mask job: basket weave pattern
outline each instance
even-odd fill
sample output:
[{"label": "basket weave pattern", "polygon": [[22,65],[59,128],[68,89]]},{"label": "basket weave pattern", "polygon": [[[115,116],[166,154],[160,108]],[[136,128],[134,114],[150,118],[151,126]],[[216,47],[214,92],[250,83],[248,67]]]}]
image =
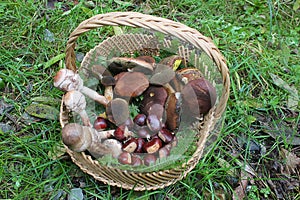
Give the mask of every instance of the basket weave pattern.
[{"label": "basket weave pattern", "polygon": [[[181,166],[168,170],[164,170],[156,172],[138,172],[123,170],[109,166],[104,166],[100,164],[90,156],[83,153],[74,152],[66,147],[68,153],[76,164],[85,172],[91,175],[96,179],[112,186],[117,186],[126,189],[133,189],[138,191],[145,190],[152,190],[165,187],[174,183],[183,178],[195,167],[202,155],[206,140],[209,134],[224,111],[229,94],[229,75],[225,60],[217,48],[210,39],[204,36],[197,31],[182,24],[170,20],[134,12],[117,12],[97,15],[81,23],[71,34],[68,41],[66,51],[66,64],[67,68],[77,72],[78,69],[75,64],[75,42],[80,35],[92,29],[104,26],[127,26],[135,28],[143,28],[147,30],[156,31],[177,38],[182,41],[191,44],[196,48],[206,53],[211,60],[215,63],[216,67],[222,78],[222,92],[219,98],[217,105],[211,109],[209,113],[205,115],[203,123],[199,124],[199,131],[197,141],[197,148],[189,160]],[[111,50],[117,47],[121,53],[131,53],[135,51],[145,51],[145,49],[152,51],[159,50],[159,44],[151,35],[139,34],[125,34],[120,36],[116,36],[109,38],[93,49],[100,55],[108,56]],[[62,102],[61,107],[60,123],[62,127],[68,123],[69,117],[68,112]],[[178,48],[178,54],[189,61],[189,53],[187,48]],[[81,65],[82,71],[90,61],[90,57],[86,56]],[[169,46],[167,39],[162,46]]]}]

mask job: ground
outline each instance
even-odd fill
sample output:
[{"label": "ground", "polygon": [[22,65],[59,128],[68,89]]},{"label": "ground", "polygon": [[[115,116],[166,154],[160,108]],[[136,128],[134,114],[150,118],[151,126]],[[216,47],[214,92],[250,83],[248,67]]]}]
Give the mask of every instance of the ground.
[{"label": "ground", "polygon": [[[219,1],[213,0],[207,1],[189,0],[161,1],[157,0],[137,1],[121,1],[117,0],[101,1],[32,1],[15,0],[0,3],[1,46],[0,51],[0,144],[0,173],[0,199],[62,199],[73,196],[86,199],[264,199],[300,199],[300,134],[299,96],[300,84],[300,59],[299,46],[300,24],[300,0],[288,1]],[[105,185],[80,170],[61,149],[61,129],[57,116],[62,92],[53,87],[52,78],[58,70],[64,66],[65,47],[69,34],[84,20],[94,15],[113,11],[136,11],[166,18],[186,24],[212,39],[226,59],[230,74],[231,84],[230,96],[217,142],[186,178],[171,186],[156,191],[134,192]],[[77,60],[106,37],[115,34],[111,28],[101,28],[90,32],[79,38],[76,50]],[[31,112],[31,105],[39,105],[40,112]]]}]

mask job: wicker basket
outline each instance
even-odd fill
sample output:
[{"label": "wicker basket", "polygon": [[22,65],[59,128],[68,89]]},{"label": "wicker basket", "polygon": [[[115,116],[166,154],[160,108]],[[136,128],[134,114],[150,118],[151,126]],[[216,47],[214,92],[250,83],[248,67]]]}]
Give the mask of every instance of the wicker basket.
[{"label": "wicker basket", "polygon": [[[144,54],[153,55],[159,53],[160,49],[167,50],[171,50],[175,53],[183,57],[203,72],[203,76],[212,82],[217,88],[218,95],[216,104],[204,118],[202,122],[199,126],[199,132],[197,135],[196,150],[186,163],[174,168],[166,170],[151,172],[139,172],[124,170],[109,166],[104,166],[87,154],[74,152],[66,147],[68,153],[71,157],[74,163],[80,167],[85,172],[91,175],[96,179],[112,186],[117,186],[126,189],[133,189],[137,191],[148,190],[153,190],[166,187],[182,179],[195,167],[202,155],[208,142],[207,139],[214,132],[218,132],[215,127],[225,109],[229,93],[230,82],[229,75],[225,60],[217,48],[209,38],[205,37],[197,31],[180,23],[161,18],[134,12],[114,12],[110,13],[97,15],[81,23],[71,34],[68,41],[66,51],[66,67],[74,71],[84,70],[92,59],[91,54],[96,52],[99,55],[106,57],[111,56],[112,51],[117,51],[122,54],[124,53],[131,54],[138,51]],[[103,26],[126,26],[138,31],[135,34],[134,31],[129,34],[122,34],[108,38],[89,52],[84,59],[79,69],[75,64],[75,55],[74,51],[76,39],[82,34],[88,31]],[[69,122],[69,114],[62,102],[61,106],[60,121],[62,128]]]}]

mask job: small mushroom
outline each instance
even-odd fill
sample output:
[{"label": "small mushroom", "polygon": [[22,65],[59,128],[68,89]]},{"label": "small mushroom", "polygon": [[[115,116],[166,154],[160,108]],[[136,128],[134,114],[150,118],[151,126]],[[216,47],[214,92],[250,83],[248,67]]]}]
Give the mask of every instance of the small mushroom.
[{"label": "small mushroom", "polygon": [[112,72],[116,74],[121,73],[119,72],[130,71],[141,72],[144,74],[151,74],[153,71],[153,64],[152,64],[147,61],[142,57],[138,59],[137,58],[119,57],[115,57],[109,60],[108,69]]},{"label": "small mushroom", "polygon": [[182,91],[182,94],[184,102],[188,107],[191,113],[192,113],[197,116],[201,114],[206,114],[216,102],[216,90],[215,88],[209,81],[202,77],[203,78],[196,79],[189,82],[185,85]]},{"label": "small mushroom", "polygon": [[123,97],[136,97],[142,94],[149,86],[149,82],[147,78],[143,73],[139,72],[126,72],[118,79],[114,88],[115,93],[120,96]]},{"label": "small mushroom", "polygon": [[176,131],[179,127],[181,118],[181,114],[182,110],[181,111],[182,101],[182,96],[180,92],[175,92],[177,93],[171,93],[168,98],[165,106],[166,112],[166,125],[168,129],[172,131]]},{"label": "small mushroom", "polygon": [[96,158],[98,158],[104,155],[108,154],[115,155],[119,152],[121,151],[121,144],[116,140],[104,143],[102,143],[102,140],[105,140],[112,135],[114,130],[105,131],[101,131],[99,132],[94,129],[90,127],[84,126],[75,123],[72,123],[65,125],[62,130],[62,139],[64,144],[68,146],[71,150],[78,152],[81,152],[87,150]]},{"label": "small mushroom", "polygon": [[115,98],[108,103],[106,107],[106,114],[107,116],[110,121],[118,126],[122,125],[123,124],[128,120],[129,116],[129,109],[127,101],[123,99],[119,98]]},{"label": "small mushroom", "polygon": [[71,70],[67,69],[63,69],[59,70],[54,78],[54,86],[58,88],[63,91],[69,91],[76,90],[86,95],[90,98],[94,100],[103,105],[107,105],[108,101],[105,97],[99,94],[95,91],[83,85],[83,81],[80,77],[79,74],[76,73]]},{"label": "small mushroom", "polygon": [[86,102],[85,97],[81,92],[74,90],[66,93],[63,97],[63,101],[67,109],[72,111],[80,115],[81,118],[84,125],[87,126],[91,126],[90,120],[85,110],[86,106]]},{"label": "small mushroom", "polygon": [[200,70],[199,70],[195,68],[184,68],[179,70],[176,72],[180,75],[182,82],[184,82],[186,84],[191,81],[203,77],[203,76]]}]

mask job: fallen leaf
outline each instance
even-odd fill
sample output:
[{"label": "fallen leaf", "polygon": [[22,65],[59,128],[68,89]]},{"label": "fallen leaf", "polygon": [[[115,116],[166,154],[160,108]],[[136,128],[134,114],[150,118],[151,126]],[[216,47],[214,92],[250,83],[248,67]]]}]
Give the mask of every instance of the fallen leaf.
[{"label": "fallen leaf", "polygon": [[31,104],[25,108],[25,111],[29,114],[35,117],[41,118],[44,119],[57,120],[59,115],[59,110],[54,107],[48,105],[40,104]]},{"label": "fallen leaf", "polygon": [[246,188],[248,184],[250,178],[251,179],[254,177],[251,174],[246,172],[247,171],[242,170],[240,176],[239,186],[235,188],[234,193],[233,191],[232,199],[235,200],[240,200],[245,198],[246,194]]},{"label": "fallen leaf", "polygon": [[295,155],[294,153],[290,152],[285,149],[281,148],[280,153],[281,158],[284,160],[285,160],[285,171],[289,176],[292,173],[296,173],[295,169],[296,169],[299,164],[300,166],[300,158]]},{"label": "fallen leaf", "polygon": [[298,94],[298,89],[297,91],[296,87],[288,85],[285,81],[276,75],[271,73],[269,73],[275,85],[276,85],[282,89],[283,89],[289,92],[290,94],[289,93],[287,104],[288,108],[293,109],[297,108],[298,104],[300,100]]}]

